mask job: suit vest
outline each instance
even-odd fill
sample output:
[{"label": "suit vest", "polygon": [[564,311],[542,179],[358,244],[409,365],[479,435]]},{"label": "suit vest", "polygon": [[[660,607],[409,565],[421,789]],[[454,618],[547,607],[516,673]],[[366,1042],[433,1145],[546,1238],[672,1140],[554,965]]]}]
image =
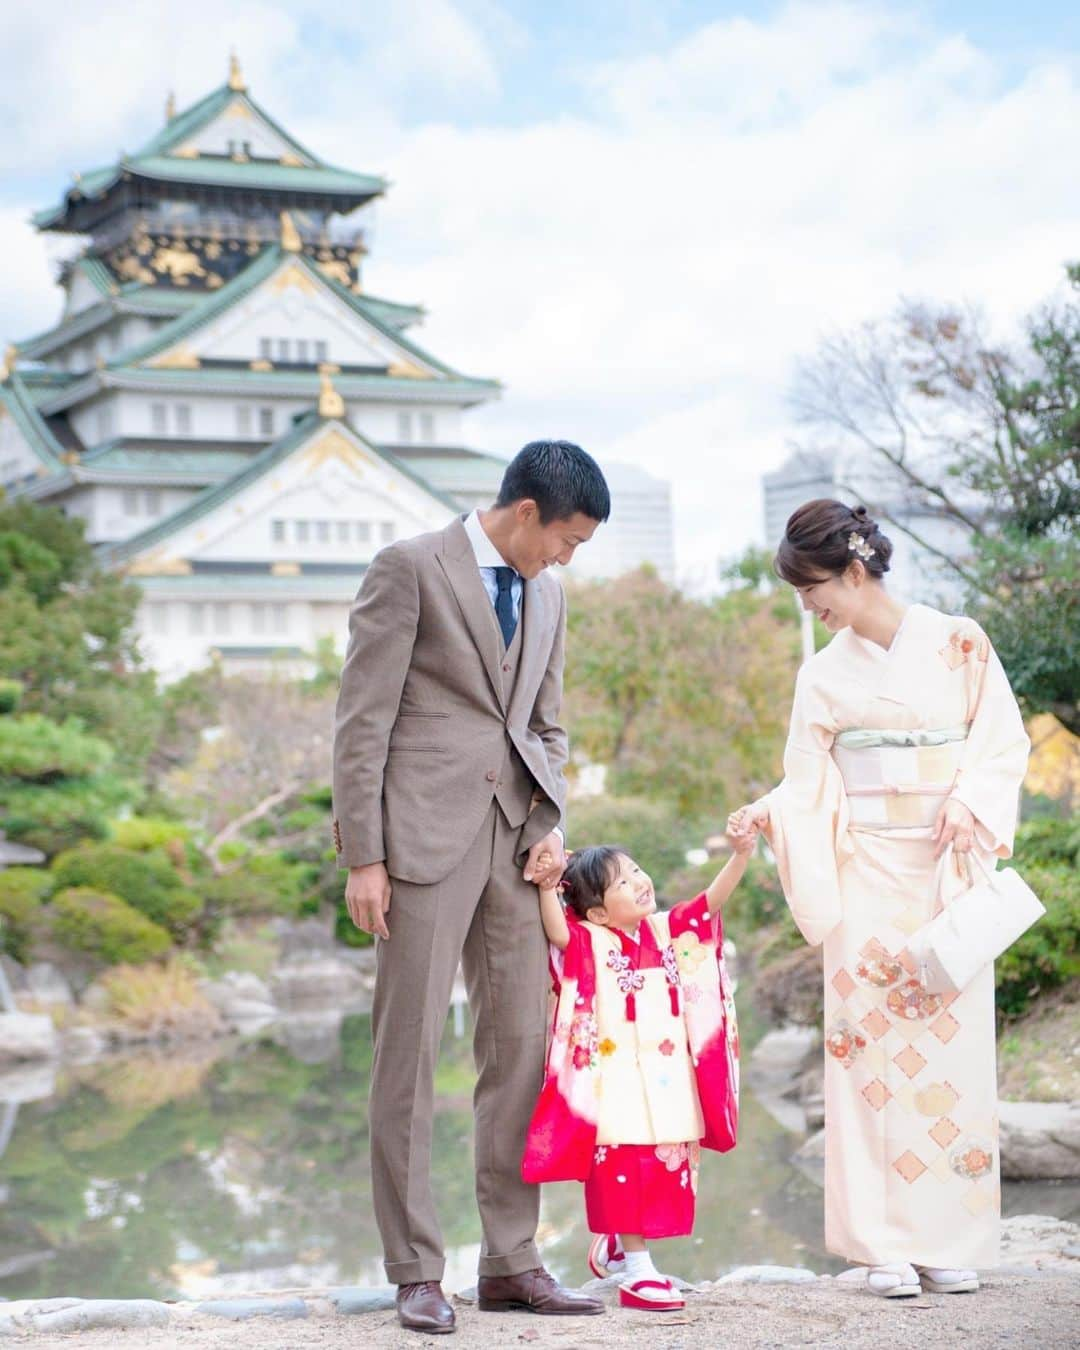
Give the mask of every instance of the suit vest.
[{"label": "suit vest", "polygon": [[[532,775],[514,746],[508,732],[505,736],[505,750],[495,792],[495,797],[509,825],[514,828],[523,825],[528,816],[536,785]],[[510,709],[521,665],[522,636],[525,622],[525,597],[523,584],[520,613],[513,638],[509,647],[504,649],[499,669],[505,708]],[[492,621],[498,630],[498,622],[492,606],[490,612]],[[499,629],[499,642],[502,648],[502,637]]]}]

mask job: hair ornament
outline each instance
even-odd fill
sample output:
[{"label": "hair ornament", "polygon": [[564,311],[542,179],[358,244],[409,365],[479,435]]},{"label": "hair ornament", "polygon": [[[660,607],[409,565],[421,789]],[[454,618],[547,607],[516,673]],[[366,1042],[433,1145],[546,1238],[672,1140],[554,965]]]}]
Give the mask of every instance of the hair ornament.
[{"label": "hair ornament", "polygon": [[848,551],[854,553],[861,559],[866,561],[875,556],[875,551],[867,542],[863,535],[854,531],[849,535],[847,545]]}]

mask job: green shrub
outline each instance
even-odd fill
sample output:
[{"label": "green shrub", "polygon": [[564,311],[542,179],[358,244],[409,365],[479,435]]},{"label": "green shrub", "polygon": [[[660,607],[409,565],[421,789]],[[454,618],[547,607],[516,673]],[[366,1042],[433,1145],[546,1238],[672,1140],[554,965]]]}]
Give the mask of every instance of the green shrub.
[{"label": "green shrub", "polygon": [[1019,1016],[1041,994],[1080,978],[1080,876],[1072,863],[1049,862],[1043,865],[1021,864],[1018,869],[1046,907],[1047,913],[999,958],[996,964],[996,1000],[999,1013],[1006,1017]]},{"label": "green shrub", "polygon": [[19,706],[23,692],[23,686],[21,682],[13,679],[0,678],[0,714],[10,714]]},{"label": "green shrub", "polygon": [[134,816],[126,819],[114,821],[111,826],[111,840],[120,848],[141,853],[162,850],[175,841],[186,842],[190,837],[190,829],[181,822],[162,818]]},{"label": "green shrub", "polygon": [[1023,873],[1025,864],[1062,863],[1077,864],[1080,859],[1080,818],[1065,819],[1043,817],[1023,823],[1017,831],[1014,862]]},{"label": "green shrub", "polygon": [[85,777],[105,771],[113,760],[113,751],[106,742],[87,733],[75,718],[60,723],[38,714],[30,714],[0,719],[0,775],[36,782],[49,783],[60,777]]},{"label": "green shrub", "polygon": [[53,863],[54,882],[57,887],[89,887],[118,896],[139,912],[177,937],[183,938],[194,925],[203,909],[203,899],[183,886],[182,879],[167,858],[153,853],[138,853],[110,844],[85,845],[59,855]]},{"label": "green shrub", "polygon": [[169,933],[115,895],[86,886],[65,888],[55,895],[52,902],[54,937],[70,949],[95,957],[108,964],[130,963],[139,964],[163,955],[172,946]]},{"label": "green shrub", "polygon": [[202,887],[208,906],[222,915],[235,916],[264,913],[269,914],[296,915],[299,911],[301,903],[318,882],[318,869],[306,863],[291,862],[280,853],[260,854],[251,853],[232,870],[220,876],[208,878]]},{"label": "green shrub", "polygon": [[684,867],[686,851],[700,844],[703,832],[697,822],[686,820],[673,805],[634,797],[599,796],[575,801],[570,810],[567,846],[573,849],[602,844],[616,844],[626,849],[634,859],[651,877],[658,894],[667,894],[666,883],[673,873]]},{"label": "green shrub", "polygon": [[62,780],[46,784],[27,784],[14,779],[0,780],[0,814],[6,834],[13,840],[40,849],[49,857],[86,841],[106,838],[108,818],[130,797],[130,785],[111,775],[105,774],[89,779]]},{"label": "green shrub", "polygon": [[22,962],[28,957],[34,930],[41,921],[41,907],[43,899],[50,889],[50,878],[44,870],[28,867],[14,867],[0,872],[0,951]]}]

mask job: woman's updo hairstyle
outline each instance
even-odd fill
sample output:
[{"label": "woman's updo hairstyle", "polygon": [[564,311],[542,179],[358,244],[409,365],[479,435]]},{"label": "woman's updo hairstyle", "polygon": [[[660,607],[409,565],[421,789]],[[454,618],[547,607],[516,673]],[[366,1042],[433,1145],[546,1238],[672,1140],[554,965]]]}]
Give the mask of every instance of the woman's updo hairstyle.
[{"label": "woman's updo hairstyle", "polygon": [[793,586],[807,586],[844,572],[854,559],[860,559],[870,576],[879,579],[888,572],[893,548],[891,541],[881,531],[864,506],[850,507],[835,499],[815,499],[803,504],[790,517],[774,561],[774,569],[779,577]]},{"label": "woman's updo hairstyle", "polygon": [[625,849],[612,845],[598,845],[577,850],[570,855],[561,883],[562,898],[567,908],[582,920],[586,919],[590,910],[604,905],[604,893],[619,875],[620,859],[626,855]]}]

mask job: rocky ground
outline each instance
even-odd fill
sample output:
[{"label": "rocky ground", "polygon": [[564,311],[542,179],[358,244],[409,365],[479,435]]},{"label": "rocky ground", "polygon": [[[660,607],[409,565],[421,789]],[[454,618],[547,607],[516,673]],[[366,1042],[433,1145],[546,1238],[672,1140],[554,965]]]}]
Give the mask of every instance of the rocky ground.
[{"label": "rocky ground", "polygon": [[685,1312],[661,1314],[635,1313],[611,1305],[603,1317],[553,1318],[480,1312],[472,1303],[457,1301],[458,1329],[455,1341],[402,1332],[390,1307],[351,1315],[341,1312],[324,1293],[254,1300],[280,1315],[232,1317],[196,1311],[193,1305],[163,1309],[164,1324],[75,1330],[79,1320],[61,1310],[37,1319],[54,1323],[38,1331],[10,1329],[7,1344],[37,1347],[75,1345],[81,1350],[165,1347],[234,1350],[300,1350],[304,1347],[384,1347],[388,1350],[417,1350],[420,1346],[457,1344],[495,1350],[522,1345],[577,1350],[598,1346],[607,1350],[638,1349],[644,1336],[655,1350],[712,1350],[716,1347],[841,1347],[845,1350],[875,1350],[914,1343],[929,1350],[967,1344],[980,1347],[1067,1347],[1080,1345],[1080,1278],[1064,1269],[1029,1269],[1027,1273],[1002,1272],[988,1277],[977,1294],[884,1301],[866,1293],[858,1280],[820,1278],[797,1284],[721,1282],[688,1295]]}]

